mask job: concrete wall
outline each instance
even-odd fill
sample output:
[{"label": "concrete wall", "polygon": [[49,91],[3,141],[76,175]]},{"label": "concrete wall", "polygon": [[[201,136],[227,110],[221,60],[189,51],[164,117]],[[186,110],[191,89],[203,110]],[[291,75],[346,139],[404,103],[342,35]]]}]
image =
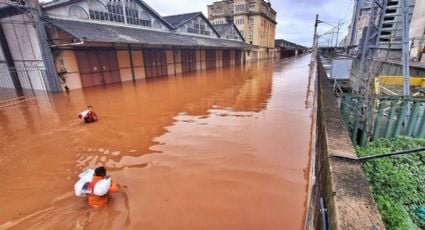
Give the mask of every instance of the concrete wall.
[{"label": "concrete wall", "polygon": [[[74,50],[58,50],[53,53],[57,54],[55,56],[55,66],[58,73],[61,69],[65,70],[67,72],[65,76],[66,80],[66,84],[69,88],[70,89],[77,89],[82,87],[78,64]],[[64,88],[65,84],[62,84],[62,88]]]},{"label": "concrete wall", "polygon": [[[386,62],[388,63],[380,62],[378,60],[378,64],[381,65],[379,72],[380,72],[380,75],[398,76],[402,76],[402,64],[399,62]],[[425,77],[425,68],[424,68],[420,66],[415,67],[414,64],[411,64],[410,69],[410,76],[412,76]],[[356,60],[356,64],[358,67],[358,60]]]},{"label": "concrete wall", "polygon": [[317,111],[316,148],[314,172],[315,176],[315,184],[313,188],[309,206],[309,215],[307,218],[306,229],[321,229],[322,224],[319,201],[322,196],[324,198],[327,211],[327,222],[329,225],[329,229],[385,229],[382,219],[371,194],[360,164],[359,162],[344,160],[334,157],[338,155],[351,158],[357,158],[347,130],[342,120],[336,99],[331,90],[330,83],[326,75],[325,69],[320,63],[318,70],[317,91],[316,89],[318,107]]},{"label": "concrete wall", "polygon": [[141,49],[135,49],[130,52],[132,52],[132,56],[134,71],[136,81],[137,80],[146,78],[144,65],[143,52]]}]

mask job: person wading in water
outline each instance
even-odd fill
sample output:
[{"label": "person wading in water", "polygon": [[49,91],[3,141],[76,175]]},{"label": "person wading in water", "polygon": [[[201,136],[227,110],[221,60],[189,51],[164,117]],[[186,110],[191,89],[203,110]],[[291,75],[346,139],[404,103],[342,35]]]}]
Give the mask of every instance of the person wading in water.
[{"label": "person wading in water", "polygon": [[111,180],[109,184],[108,182],[108,187],[100,189],[105,190],[105,194],[101,196],[95,194],[96,190],[95,186],[99,183],[99,185],[97,186],[104,186],[100,184],[101,183],[105,180],[110,180],[110,177],[108,176],[107,175],[105,167],[99,167],[95,169],[95,170],[92,181],[87,185],[92,192],[88,194],[87,198],[88,204],[91,208],[100,208],[104,207],[108,204],[109,200],[109,194],[114,192],[118,192],[119,188],[117,183]]}]

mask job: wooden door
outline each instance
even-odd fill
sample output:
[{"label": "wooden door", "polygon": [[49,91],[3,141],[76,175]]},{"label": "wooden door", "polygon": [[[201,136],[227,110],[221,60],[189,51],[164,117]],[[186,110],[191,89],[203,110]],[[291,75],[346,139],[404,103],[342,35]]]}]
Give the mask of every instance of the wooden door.
[{"label": "wooden door", "polygon": [[78,64],[79,68],[80,75],[82,86],[83,87],[89,87],[93,86],[93,82],[91,73],[91,69],[90,65],[87,51],[79,50],[75,52],[76,54]]},{"label": "wooden door", "polygon": [[146,78],[152,78],[156,77],[165,76],[167,75],[167,67],[165,50],[159,49],[147,49],[143,50],[143,56],[145,67]]},{"label": "wooden door", "polygon": [[215,69],[216,67],[216,50],[206,50],[206,69]]},{"label": "wooden door", "polygon": [[93,81],[93,86],[103,85],[104,84],[102,72],[103,72],[101,67],[99,58],[97,53],[98,52],[94,50],[92,51],[88,51],[88,58],[89,64],[91,68],[92,79]]},{"label": "wooden door", "polygon": [[113,83],[117,82],[121,82],[118,65],[116,54],[115,50],[76,50],[77,61],[79,66],[80,75],[83,88],[101,85]]},{"label": "wooden door", "polygon": [[97,52],[100,63],[100,67],[102,72],[103,78],[103,82],[104,84],[108,84],[112,83],[111,67],[110,63],[109,56],[110,51],[103,51],[103,50]]},{"label": "wooden door", "polygon": [[227,67],[230,66],[230,50],[223,50],[222,54],[223,56],[222,63],[223,61],[223,67]]},{"label": "wooden door", "polygon": [[240,65],[241,63],[241,50],[235,50],[235,65]]},{"label": "wooden door", "polygon": [[181,50],[181,56],[182,68],[182,72],[185,73],[189,72],[196,71],[196,50],[190,49],[185,49]]}]

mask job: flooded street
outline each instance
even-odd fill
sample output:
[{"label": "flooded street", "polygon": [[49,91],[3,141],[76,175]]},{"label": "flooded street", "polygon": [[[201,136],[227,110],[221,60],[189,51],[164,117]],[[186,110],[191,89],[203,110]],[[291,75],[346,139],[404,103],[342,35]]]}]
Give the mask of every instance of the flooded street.
[{"label": "flooded street", "polygon": [[[0,229],[57,229],[299,229],[303,228],[307,197],[311,125],[312,97],[309,91],[309,55],[275,62],[262,62],[224,69],[198,72],[181,76],[111,85],[71,91],[69,95],[63,94],[41,96],[35,100],[0,109],[0,174],[3,178],[0,193]],[[74,197],[73,186],[80,172],[86,168],[105,165],[113,180],[120,184],[121,191],[112,195],[112,200],[108,207],[100,210],[90,210],[85,199]],[[76,115],[91,104],[101,120],[91,124],[83,124]]]}]

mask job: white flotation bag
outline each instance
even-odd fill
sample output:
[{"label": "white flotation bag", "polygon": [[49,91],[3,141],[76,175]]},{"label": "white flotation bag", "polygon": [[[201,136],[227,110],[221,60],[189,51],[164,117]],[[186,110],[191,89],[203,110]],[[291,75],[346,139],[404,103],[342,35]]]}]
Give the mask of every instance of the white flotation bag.
[{"label": "white flotation bag", "polygon": [[89,193],[91,193],[91,189],[89,187],[89,183],[92,181],[94,173],[94,169],[87,169],[78,175],[80,179],[75,183],[74,188],[75,195],[78,197],[83,196],[84,196]]},{"label": "white flotation bag", "polygon": [[89,110],[86,110],[78,114],[78,118],[83,120],[84,118],[85,117],[86,117],[89,112]]},{"label": "white flotation bag", "polygon": [[106,179],[99,180],[94,186],[93,190],[93,194],[100,196],[107,194],[111,186],[111,182],[110,178],[104,178]]}]

